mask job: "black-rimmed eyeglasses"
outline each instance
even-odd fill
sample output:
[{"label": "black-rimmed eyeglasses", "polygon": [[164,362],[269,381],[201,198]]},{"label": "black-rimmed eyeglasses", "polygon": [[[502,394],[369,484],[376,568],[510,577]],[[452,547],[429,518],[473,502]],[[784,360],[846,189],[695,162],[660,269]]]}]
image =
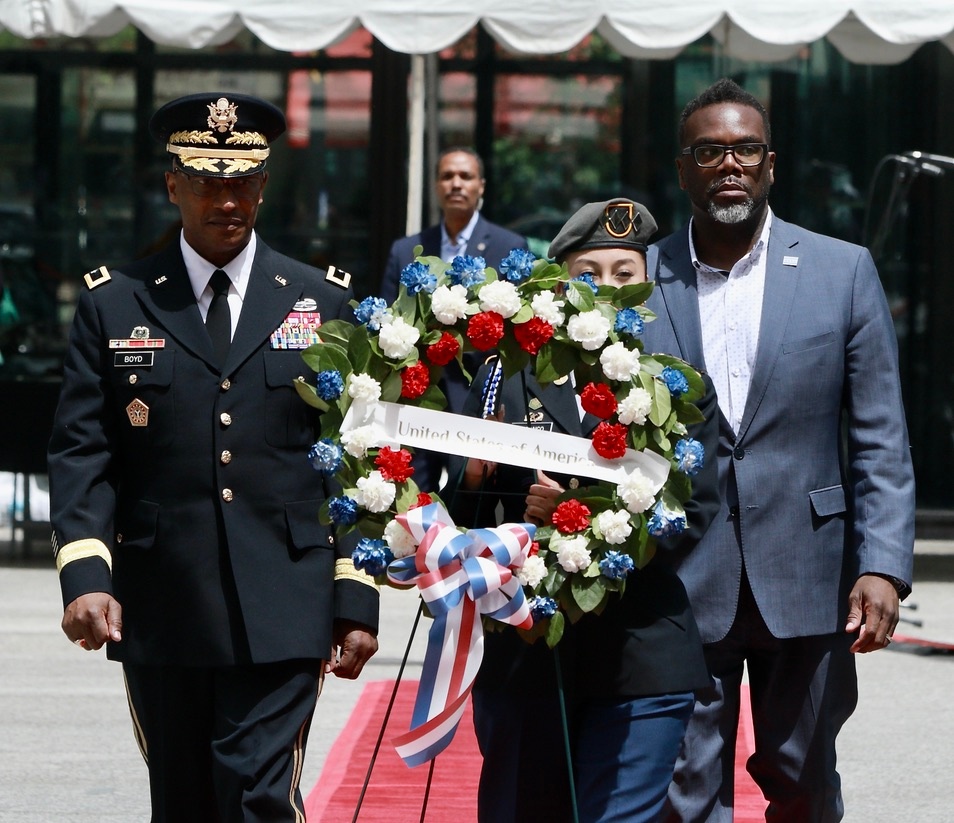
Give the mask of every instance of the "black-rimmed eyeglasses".
[{"label": "black-rimmed eyeglasses", "polygon": [[744,167],[751,167],[760,165],[764,160],[768,147],[768,143],[743,143],[734,145],[702,144],[685,148],[681,151],[681,155],[691,155],[697,166],[704,168],[713,168],[719,166],[724,160],[726,153],[731,152],[738,164]]},{"label": "black-rimmed eyeglasses", "polygon": [[260,174],[228,178],[224,178],[190,175],[176,167],[175,172],[180,174],[188,180],[192,192],[198,197],[209,198],[219,195],[227,185],[236,197],[244,199],[253,199],[261,193],[265,178]]}]

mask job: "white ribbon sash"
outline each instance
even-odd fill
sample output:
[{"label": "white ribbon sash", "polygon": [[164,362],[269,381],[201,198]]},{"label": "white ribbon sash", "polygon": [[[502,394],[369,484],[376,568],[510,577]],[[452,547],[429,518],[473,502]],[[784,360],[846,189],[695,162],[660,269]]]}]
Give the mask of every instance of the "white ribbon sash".
[{"label": "white ribbon sash", "polygon": [[355,402],[349,410],[342,425],[342,433],[361,426],[372,426],[376,431],[379,445],[389,445],[393,448],[401,445],[558,473],[571,474],[619,483],[637,467],[652,484],[655,493],[665,484],[670,465],[666,459],[652,452],[628,449],[620,459],[609,460],[601,457],[595,452],[590,439],[514,425],[502,425],[498,422],[389,402],[377,402],[370,411]]}]

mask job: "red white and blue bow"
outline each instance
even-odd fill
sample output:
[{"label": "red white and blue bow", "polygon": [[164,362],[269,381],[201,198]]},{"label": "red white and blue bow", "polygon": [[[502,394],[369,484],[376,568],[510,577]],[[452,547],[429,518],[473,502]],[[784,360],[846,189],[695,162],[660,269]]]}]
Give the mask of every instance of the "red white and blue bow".
[{"label": "red white and blue bow", "polygon": [[510,568],[520,566],[528,557],[536,527],[530,524],[505,524],[499,527],[461,532],[440,503],[412,509],[396,518],[418,544],[416,553],[389,563],[387,575],[394,584],[415,584],[434,619],[429,633],[421,679],[412,716],[410,731],[392,741],[407,766],[419,765],[436,757],[452,741],[483,656],[482,615],[522,628],[531,628],[533,621],[522,587]]}]

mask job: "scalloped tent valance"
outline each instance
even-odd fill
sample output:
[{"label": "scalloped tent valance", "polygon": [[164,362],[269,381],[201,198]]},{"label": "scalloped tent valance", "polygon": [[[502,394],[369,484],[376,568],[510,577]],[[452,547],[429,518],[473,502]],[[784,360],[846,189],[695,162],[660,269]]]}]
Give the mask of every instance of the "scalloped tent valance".
[{"label": "scalloped tent valance", "polygon": [[434,53],[451,45],[479,23],[509,51],[531,54],[566,52],[595,29],[626,57],[669,59],[708,32],[734,57],[753,60],[781,60],[793,56],[803,45],[826,37],[850,62],[888,64],[904,61],[924,42],[941,41],[954,52],[954,2],[950,0],[799,0],[783,4],[758,0],[676,0],[668,4],[653,0],[477,0],[348,0],[344,2],[305,0],[0,0],[0,27],[24,38],[108,36],[131,24],[157,43],[196,49],[227,42],[245,27],[273,49],[290,52],[316,50],[332,45],[361,25],[392,50],[412,54]]}]

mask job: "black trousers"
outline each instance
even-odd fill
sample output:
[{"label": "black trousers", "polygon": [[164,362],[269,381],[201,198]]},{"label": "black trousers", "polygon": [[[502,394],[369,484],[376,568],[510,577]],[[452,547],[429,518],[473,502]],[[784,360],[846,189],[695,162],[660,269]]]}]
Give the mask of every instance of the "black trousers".
[{"label": "black trousers", "polygon": [[320,660],[294,660],[279,663],[215,668],[174,667],[123,664],[134,730],[149,771],[153,823],[273,823],[305,821],[299,784],[305,747],[319,688]]}]

